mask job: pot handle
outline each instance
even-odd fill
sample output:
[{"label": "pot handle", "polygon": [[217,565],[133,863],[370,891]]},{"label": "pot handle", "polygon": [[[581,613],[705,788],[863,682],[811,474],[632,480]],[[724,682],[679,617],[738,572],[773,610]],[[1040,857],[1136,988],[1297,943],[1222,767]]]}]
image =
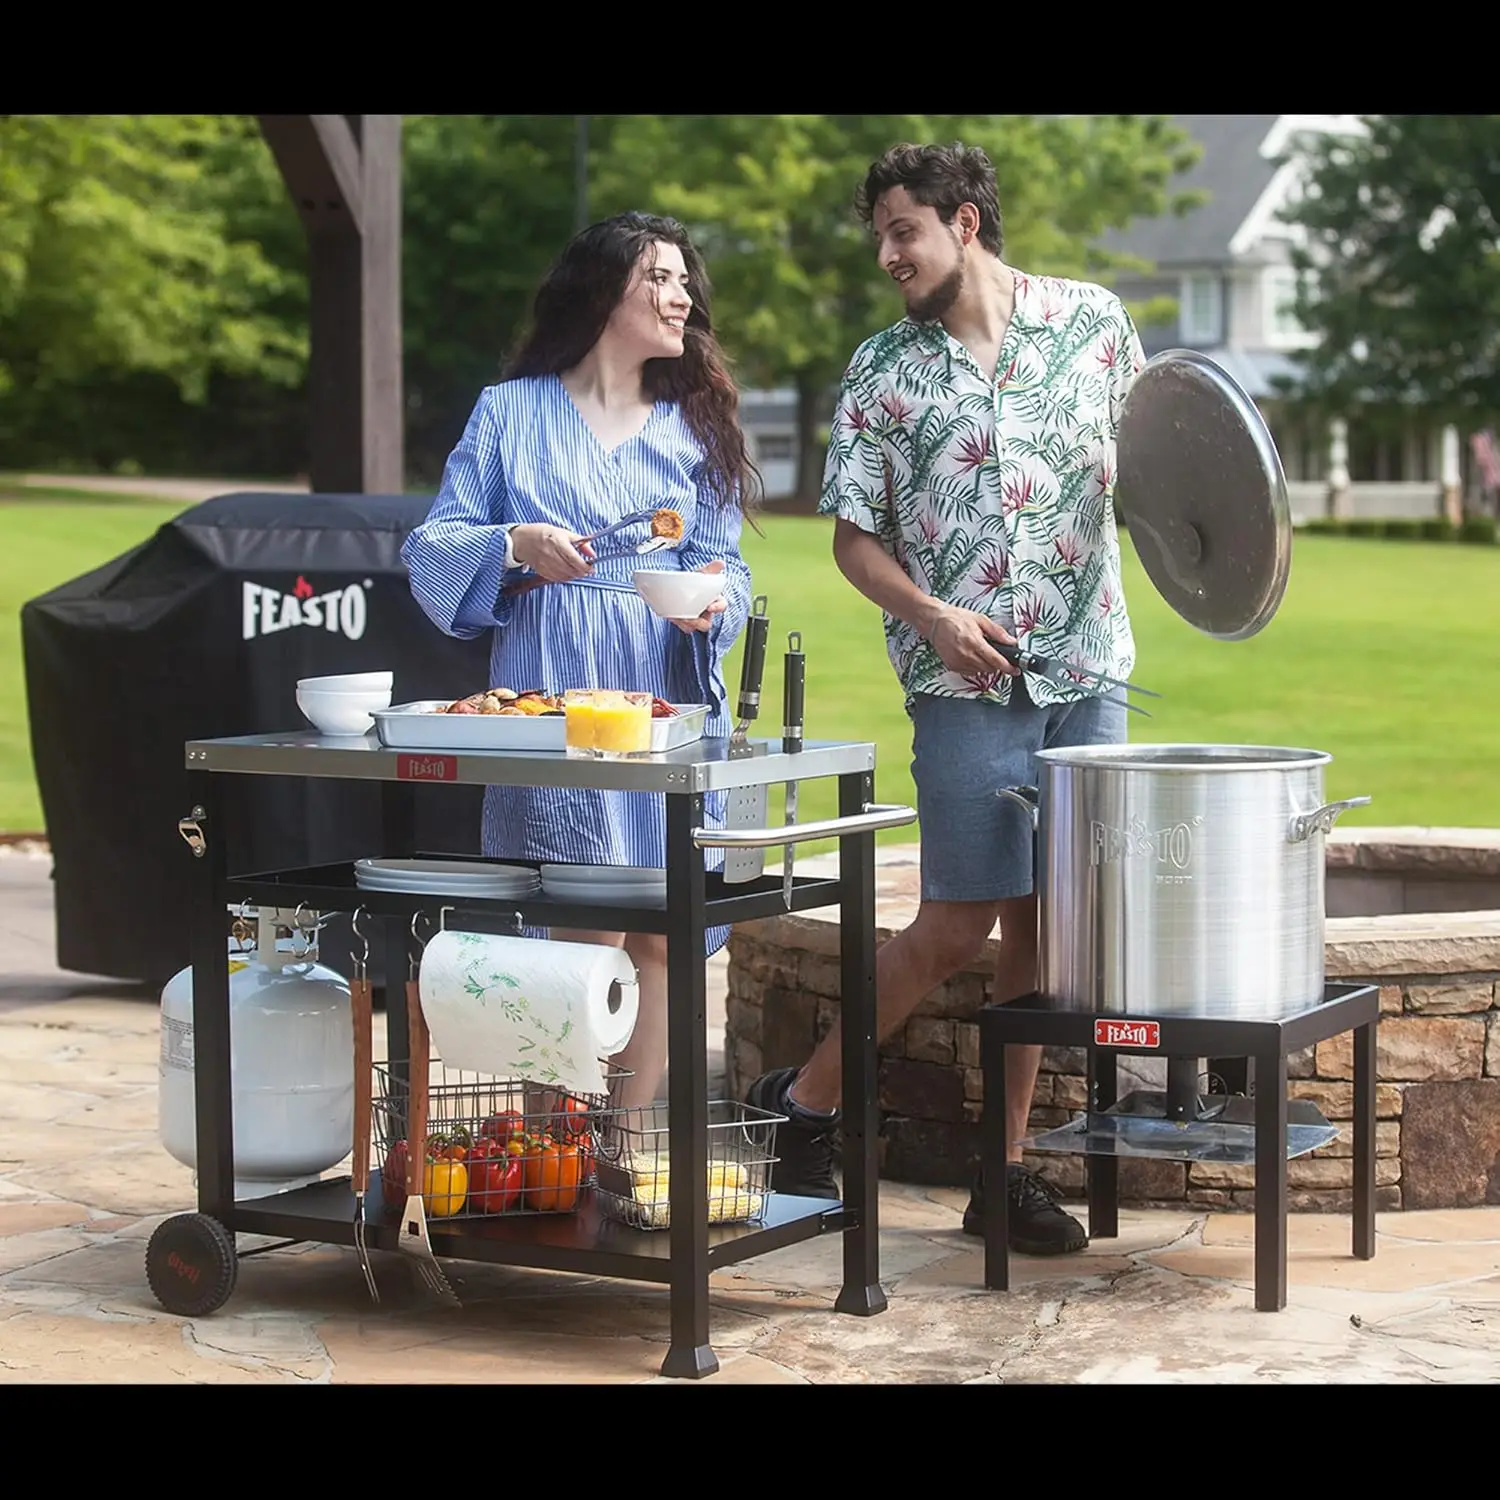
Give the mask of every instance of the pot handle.
[{"label": "pot handle", "polygon": [[1288,832],[1289,842],[1305,842],[1316,830],[1326,835],[1330,833],[1335,822],[1342,813],[1355,807],[1371,804],[1372,798],[1363,796],[1327,804],[1309,813],[1296,815],[1291,819]]},{"label": "pot handle", "polygon": [[1014,802],[1024,808],[1030,815],[1035,833],[1039,826],[1039,789],[1030,785],[998,789],[996,795]]}]

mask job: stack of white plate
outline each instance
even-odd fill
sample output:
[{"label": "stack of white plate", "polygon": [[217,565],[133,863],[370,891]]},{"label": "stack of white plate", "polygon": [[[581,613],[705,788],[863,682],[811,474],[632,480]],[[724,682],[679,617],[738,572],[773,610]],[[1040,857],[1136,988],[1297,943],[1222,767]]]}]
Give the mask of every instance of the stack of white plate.
[{"label": "stack of white plate", "polygon": [[355,863],[356,884],[362,889],[413,894],[465,896],[478,899],[519,899],[534,895],[542,888],[537,872],[530,867],[486,863],[477,861],[422,859],[361,859]]},{"label": "stack of white plate", "polygon": [[553,899],[578,903],[643,907],[663,907],[666,901],[666,870],[640,867],[544,864],[540,867],[541,889]]}]

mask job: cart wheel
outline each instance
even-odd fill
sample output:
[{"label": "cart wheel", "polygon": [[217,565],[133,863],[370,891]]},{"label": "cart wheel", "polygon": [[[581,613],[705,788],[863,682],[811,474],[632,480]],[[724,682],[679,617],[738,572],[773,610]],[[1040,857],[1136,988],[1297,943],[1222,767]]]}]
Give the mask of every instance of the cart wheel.
[{"label": "cart wheel", "polygon": [[149,1240],[145,1259],[147,1282],[160,1304],[169,1312],[188,1317],[204,1316],[218,1310],[230,1297],[237,1279],[238,1262],[233,1236],[215,1219],[199,1212],[174,1216],[158,1226]]}]

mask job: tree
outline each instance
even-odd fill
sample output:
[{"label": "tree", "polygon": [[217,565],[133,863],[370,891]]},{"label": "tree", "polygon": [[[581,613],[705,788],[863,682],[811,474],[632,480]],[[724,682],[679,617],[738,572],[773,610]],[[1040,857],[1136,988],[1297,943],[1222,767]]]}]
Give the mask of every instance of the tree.
[{"label": "tree", "polygon": [[296,378],[304,349],[280,322],[263,310],[267,298],[281,289],[282,278],[254,240],[227,236],[228,206],[221,169],[253,129],[242,116],[36,116],[17,115],[0,118],[0,379],[43,382],[73,378],[103,368],[155,370],[171,377],[187,399],[201,399],[210,370],[254,371],[266,378]]},{"label": "tree", "polygon": [[822,441],[832,390],[856,344],[902,314],[899,297],[875,264],[870,239],[851,211],[854,190],[872,160],[897,140],[962,140],[984,147],[996,164],[1008,259],[1038,273],[1096,276],[1125,261],[1095,247],[1102,229],[1168,208],[1170,178],[1191,163],[1198,149],[1163,116],[776,116],[615,116],[608,152],[600,153],[591,192],[595,213],[638,207],[675,215],[685,221],[707,258],[714,289],[714,318],[745,385],[792,385],[798,394],[797,501],[811,504],[821,479]]},{"label": "tree", "polygon": [[1339,415],[1361,408],[1409,409],[1419,403],[1438,419],[1458,423],[1486,419],[1500,407],[1500,115],[1390,115],[1361,117],[1362,134],[1324,137],[1304,143],[1305,186],[1284,217],[1302,230],[1303,242],[1291,252],[1301,275],[1294,313],[1317,338],[1299,360],[1306,374],[1291,389],[1314,406]]},{"label": "tree", "polygon": [[[547,265],[573,232],[575,122],[573,116],[406,116],[403,128],[403,285],[408,466],[413,474],[435,480],[482,386],[493,381],[528,312],[532,295]],[[590,121],[591,155],[608,148],[608,122]]]}]

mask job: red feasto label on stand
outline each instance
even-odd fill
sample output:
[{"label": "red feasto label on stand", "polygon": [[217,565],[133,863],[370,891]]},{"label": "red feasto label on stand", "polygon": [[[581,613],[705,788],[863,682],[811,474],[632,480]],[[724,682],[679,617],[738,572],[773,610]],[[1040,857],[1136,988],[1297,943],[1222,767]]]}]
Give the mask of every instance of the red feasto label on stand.
[{"label": "red feasto label on stand", "polygon": [[1152,1021],[1127,1021],[1096,1018],[1094,1028],[1094,1041],[1097,1046],[1156,1048],[1160,1046],[1160,1032],[1159,1023]]},{"label": "red feasto label on stand", "polygon": [[405,780],[454,783],[457,779],[457,757],[424,753],[400,753],[397,758],[397,779]]}]

